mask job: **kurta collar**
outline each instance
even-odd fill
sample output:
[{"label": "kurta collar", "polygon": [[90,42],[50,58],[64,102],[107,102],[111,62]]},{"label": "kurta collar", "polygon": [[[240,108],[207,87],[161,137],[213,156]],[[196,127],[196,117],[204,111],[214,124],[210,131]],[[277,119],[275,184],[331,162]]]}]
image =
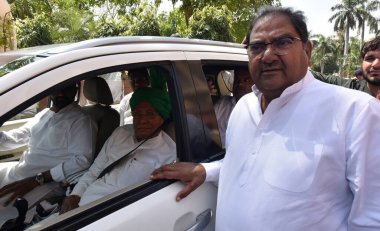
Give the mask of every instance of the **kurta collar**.
[{"label": "kurta collar", "polygon": [[56,113],[54,114],[61,114],[65,112],[66,111],[70,110],[78,105],[76,102],[74,102],[61,109]]},{"label": "kurta collar", "polygon": [[[285,89],[283,93],[281,94],[279,98],[273,100],[272,103],[273,101],[282,102],[286,102],[289,98],[290,97],[295,94],[302,90],[304,87],[314,80],[314,77],[309,70],[308,70],[305,76],[301,80]],[[252,88],[252,90],[257,97],[258,100],[261,101],[262,93],[256,86],[257,85],[253,85]]]}]

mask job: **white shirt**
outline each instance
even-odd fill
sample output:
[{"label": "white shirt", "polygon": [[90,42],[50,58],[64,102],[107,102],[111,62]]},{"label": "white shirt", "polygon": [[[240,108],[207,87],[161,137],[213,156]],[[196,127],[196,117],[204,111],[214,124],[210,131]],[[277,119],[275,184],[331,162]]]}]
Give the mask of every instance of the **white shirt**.
[{"label": "white shirt", "polygon": [[43,110],[22,127],[6,132],[0,132],[0,150],[5,150],[22,146],[28,143],[28,148],[23,154],[18,162],[14,162],[0,163],[0,177],[1,187],[12,182],[36,175],[37,173],[49,170],[54,181],[59,182],[67,180],[71,183],[70,179],[74,174],[86,169],[89,167],[93,159],[93,153],[97,129],[90,116],[84,113],[79,105],[74,104],[70,104],[56,113],[48,109]]},{"label": "white shirt", "polygon": [[232,96],[225,96],[218,100],[214,106],[214,109],[216,117],[218,123],[218,127],[223,147],[225,147],[225,136],[229,118],[232,111],[236,104],[236,99]]},{"label": "white shirt", "polygon": [[281,96],[270,103],[264,114],[261,113],[260,101],[261,93],[253,86],[253,92],[240,99],[231,115],[227,132],[227,152],[220,171],[217,211],[216,216],[216,230],[283,230],[288,231],[319,230],[380,230],[380,160],[378,144],[380,137],[380,102],[368,94],[323,83],[314,79],[309,71],[304,79],[286,89]]},{"label": "white shirt", "polygon": [[120,125],[131,124],[133,123],[133,118],[130,105],[129,103],[132,96],[133,92],[130,92],[121,99],[119,106],[118,111],[120,115]]},{"label": "white shirt", "polygon": [[160,132],[159,135],[148,140],[138,148],[128,157],[115,166],[111,171],[107,173],[101,178],[97,179],[99,175],[105,168],[137,146],[140,142],[135,139],[132,125],[126,125],[116,129],[111,136],[106,142],[102,149],[87,173],[83,175],[73,190],[72,195],[81,195],[80,206],[100,198],[131,185],[144,182],[149,179],[151,172],[164,164],[172,163],[176,158],[176,146],[173,140],[164,132]]}]

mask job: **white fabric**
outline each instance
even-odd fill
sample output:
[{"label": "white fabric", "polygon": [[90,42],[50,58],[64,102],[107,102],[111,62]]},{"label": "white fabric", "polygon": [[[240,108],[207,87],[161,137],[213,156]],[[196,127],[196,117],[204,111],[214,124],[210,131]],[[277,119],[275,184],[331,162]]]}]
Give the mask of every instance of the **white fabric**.
[{"label": "white fabric", "polygon": [[72,175],[89,167],[92,161],[97,129],[89,115],[85,114],[79,106],[75,104],[71,104],[62,109],[57,113],[50,110],[46,109],[39,113],[27,123],[20,128],[5,132],[0,132],[0,150],[6,150],[28,144],[28,148],[23,154],[18,162],[0,163],[0,177],[1,187],[12,182],[36,175],[38,173],[49,169],[54,181],[59,182],[63,181]]},{"label": "white fabric", "polygon": [[130,92],[121,99],[119,106],[118,111],[120,115],[120,125],[132,124],[133,123],[133,119],[131,109],[129,102],[132,96],[133,92]]},{"label": "white fabric", "polygon": [[270,103],[264,114],[261,113],[260,100],[261,94],[256,89],[239,100],[231,115],[227,132],[227,152],[220,171],[216,224],[216,230],[281,230],[285,231],[322,230],[380,230],[380,160],[378,144],[380,137],[380,103],[374,98],[364,93],[326,84],[314,79],[309,71],[304,79],[286,89],[281,96]]},{"label": "white fabric", "polygon": [[131,185],[139,183],[148,180],[151,173],[155,169],[165,164],[173,162],[176,158],[176,146],[173,140],[164,132],[160,132],[158,136],[148,140],[138,148],[127,158],[114,167],[110,172],[105,174],[102,178],[97,179],[102,170],[115,161],[129,152],[139,144],[135,139],[132,125],[126,125],[117,128],[111,136],[106,142],[102,149],[87,173],[82,176],[71,194],[81,196],[80,205],[83,205]]},{"label": "white fabric", "polygon": [[225,96],[218,100],[214,106],[214,110],[216,115],[216,118],[218,123],[218,127],[222,143],[222,146],[225,147],[225,136],[229,118],[232,111],[236,104],[236,99],[232,96]]}]

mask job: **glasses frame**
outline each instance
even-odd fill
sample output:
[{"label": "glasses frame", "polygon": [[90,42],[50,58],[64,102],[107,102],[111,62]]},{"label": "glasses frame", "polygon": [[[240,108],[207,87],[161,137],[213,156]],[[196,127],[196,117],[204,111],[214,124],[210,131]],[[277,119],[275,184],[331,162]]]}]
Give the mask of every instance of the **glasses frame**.
[{"label": "glasses frame", "polygon": [[[269,46],[270,44],[275,54],[280,56],[288,54],[289,51],[293,46],[296,40],[297,41],[301,41],[302,43],[302,39],[298,37],[292,36],[280,36],[282,37],[275,38],[270,42],[263,42],[259,41],[257,42],[251,43],[245,46],[248,55],[252,57],[257,57],[266,52],[268,48],[268,44]],[[272,44],[274,44],[284,38],[286,39],[290,39],[292,40],[292,44],[287,48],[284,50],[278,50],[280,49]],[[265,49],[264,49],[260,52],[256,54],[249,50],[249,49],[252,45],[259,44],[257,43],[265,45]]]}]

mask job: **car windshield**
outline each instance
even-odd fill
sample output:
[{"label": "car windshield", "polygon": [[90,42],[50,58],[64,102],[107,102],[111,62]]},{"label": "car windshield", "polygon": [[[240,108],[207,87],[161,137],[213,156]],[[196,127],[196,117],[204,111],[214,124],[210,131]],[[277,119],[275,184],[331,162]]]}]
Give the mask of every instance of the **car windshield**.
[{"label": "car windshield", "polygon": [[0,66],[0,77],[1,77],[11,72],[29,64],[35,61],[36,61],[36,56],[25,56]]}]

